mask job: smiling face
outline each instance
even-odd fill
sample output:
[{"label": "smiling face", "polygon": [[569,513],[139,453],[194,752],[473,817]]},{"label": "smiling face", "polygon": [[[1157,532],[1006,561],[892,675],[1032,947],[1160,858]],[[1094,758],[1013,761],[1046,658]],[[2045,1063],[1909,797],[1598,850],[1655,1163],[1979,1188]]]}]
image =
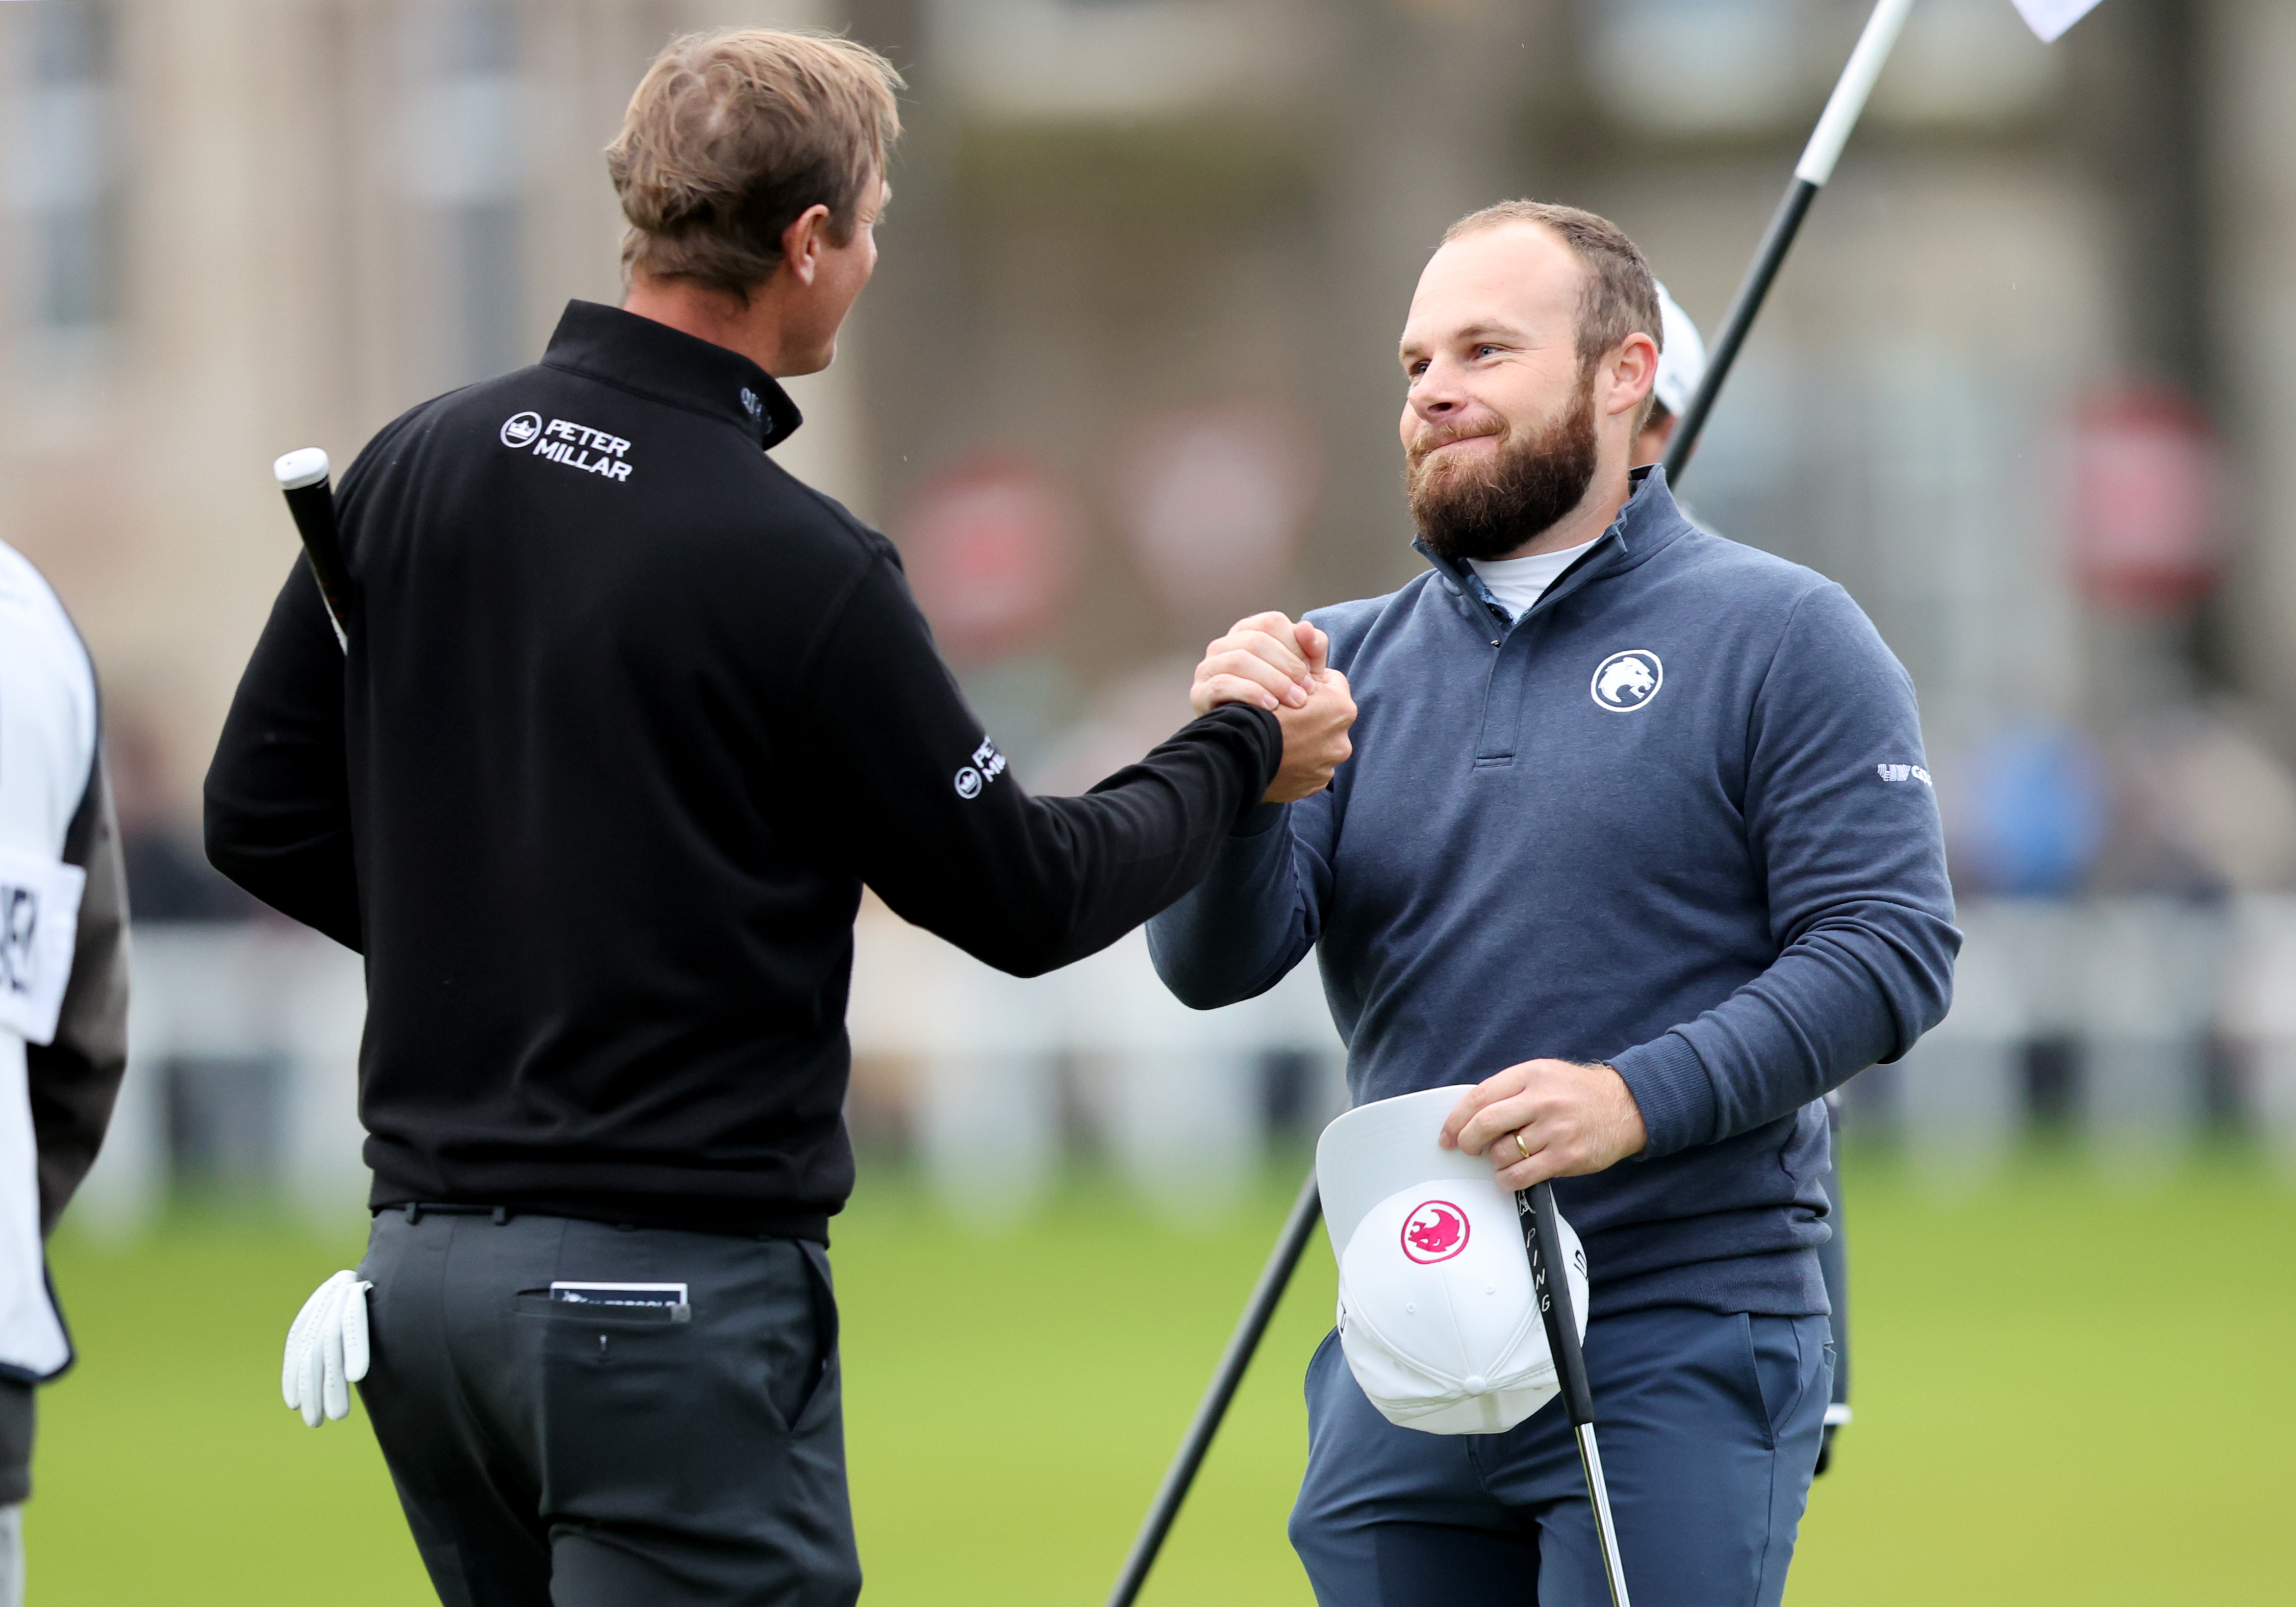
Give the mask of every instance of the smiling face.
[{"label": "smiling face", "polygon": [[1509,434],[1538,434],[1568,403],[1579,378],[1575,332],[1584,269],[1562,239],[1539,225],[1519,223],[1474,233],[1439,249],[1421,276],[1398,348],[1408,389],[1398,431],[1413,468],[1438,476],[1468,471],[1468,465],[1494,462]]},{"label": "smiling face", "polygon": [[1398,349],[1408,390],[1398,426],[1413,512],[1430,545],[1453,557],[1495,558],[1535,545],[1587,504],[1590,488],[1616,480],[1622,498],[1627,451],[1654,369],[1655,348],[1647,335],[1629,334],[1619,348],[1582,366],[1577,341],[1588,269],[1560,235],[1539,223],[1509,222],[1464,234],[1439,249],[1420,278]]}]

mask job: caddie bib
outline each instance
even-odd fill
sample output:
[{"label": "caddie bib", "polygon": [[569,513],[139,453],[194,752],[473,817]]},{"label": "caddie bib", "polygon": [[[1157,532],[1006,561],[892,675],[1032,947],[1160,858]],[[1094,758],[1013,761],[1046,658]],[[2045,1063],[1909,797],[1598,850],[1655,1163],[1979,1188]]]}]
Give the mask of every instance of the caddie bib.
[{"label": "caddie bib", "polygon": [[21,555],[0,543],[0,1375],[38,1382],[70,1365],[72,1349],[47,1284],[41,1234],[37,1144],[31,1116],[27,1047],[53,1042],[70,979],[86,873],[61,858],[73,815],[88,790],[98,738],[96,691],[86,651],[52,589]]}]

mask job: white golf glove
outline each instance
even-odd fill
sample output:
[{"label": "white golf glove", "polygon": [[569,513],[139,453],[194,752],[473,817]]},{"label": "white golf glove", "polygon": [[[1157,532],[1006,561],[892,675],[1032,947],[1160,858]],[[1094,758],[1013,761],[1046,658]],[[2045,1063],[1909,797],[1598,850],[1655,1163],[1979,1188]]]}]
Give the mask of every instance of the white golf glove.
[{"label": "white golf glove", "polygon": [[370,1354],[365,1292],[373,1286],[346,1269],[332,1275],[308,1298],[295,1318],[286,1341],[282,1380],[285,1405],[300,1412],[307,1425],[316,1429],[324,1419],[340,1420],[348,1414],[349,1384],[367,1375]]}]

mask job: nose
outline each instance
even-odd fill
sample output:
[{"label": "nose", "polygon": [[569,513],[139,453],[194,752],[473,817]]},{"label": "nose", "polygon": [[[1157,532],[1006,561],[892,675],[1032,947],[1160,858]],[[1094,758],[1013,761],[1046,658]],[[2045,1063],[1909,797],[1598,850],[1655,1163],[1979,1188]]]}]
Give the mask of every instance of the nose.
[{"label": "nose", "polygon": [[1469,401],[1459,381],[1461,377],[1456,366],[1438,357],[1414,381],[1409,390],[1409,406],[1423,420],[1439,420],[1463,409]]}]

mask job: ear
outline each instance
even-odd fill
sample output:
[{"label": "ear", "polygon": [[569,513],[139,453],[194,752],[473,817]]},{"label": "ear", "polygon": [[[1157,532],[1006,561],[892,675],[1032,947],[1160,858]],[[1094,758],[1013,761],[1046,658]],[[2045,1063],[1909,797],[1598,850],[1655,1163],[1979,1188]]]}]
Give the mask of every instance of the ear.
[{"label": "ear", "polygon": [[1631,411],[1639,406],[1654,382],[1659,354],[1655,343],[1649,334],[1638,332],[1628,335],[1607,359],[1606,373],[1610,387],[1603,411],[1613,415]]},{"label": "ear", "polygon": [[822,253],[828,244],[826,233],[830,217],[829,207],[817,203],[807,209],[786,227],[781,238],[782,265],[801,284],[810,286],[818,273]]}]

